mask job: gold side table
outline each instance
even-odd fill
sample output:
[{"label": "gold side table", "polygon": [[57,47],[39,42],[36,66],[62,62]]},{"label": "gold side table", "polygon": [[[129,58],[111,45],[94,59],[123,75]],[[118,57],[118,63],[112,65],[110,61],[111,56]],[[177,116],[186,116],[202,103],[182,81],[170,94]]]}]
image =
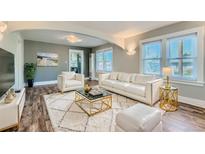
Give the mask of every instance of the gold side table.
[{"label": "gold side table", "polygon": [[179,105],[178,102],[178,89],[174,87],[166,88],[164,87],[166,86],[162,86],[161,88],[160,86],[160,108],[168,112],[173,112],[177,110]]}]

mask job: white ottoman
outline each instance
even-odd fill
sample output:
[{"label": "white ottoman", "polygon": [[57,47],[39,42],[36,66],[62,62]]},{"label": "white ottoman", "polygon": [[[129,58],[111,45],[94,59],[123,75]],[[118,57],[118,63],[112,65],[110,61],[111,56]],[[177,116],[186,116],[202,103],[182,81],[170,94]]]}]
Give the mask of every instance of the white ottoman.
[{"label": "white ottoman", "polygon": [[116,117],[116,122],[115,131],[135,132],[143,132],[158,131],[162,131],[161,118],[161,113],[158,109],[139,103],[118,113]]}]

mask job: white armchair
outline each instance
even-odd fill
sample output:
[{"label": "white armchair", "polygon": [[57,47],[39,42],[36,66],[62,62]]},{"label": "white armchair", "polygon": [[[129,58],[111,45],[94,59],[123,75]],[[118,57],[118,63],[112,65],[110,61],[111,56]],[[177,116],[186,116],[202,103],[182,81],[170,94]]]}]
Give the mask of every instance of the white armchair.
[{"label": "white armchair", "polygon": [[82,74],[78,74],[74,72],[62,72],[62,73],[60,76],[59,74],[57,78],[58,84],[57,82],[58,88],[61,92],[62,92],[74,90],[81,88],[85,87],[84,86],[84,75]]}]

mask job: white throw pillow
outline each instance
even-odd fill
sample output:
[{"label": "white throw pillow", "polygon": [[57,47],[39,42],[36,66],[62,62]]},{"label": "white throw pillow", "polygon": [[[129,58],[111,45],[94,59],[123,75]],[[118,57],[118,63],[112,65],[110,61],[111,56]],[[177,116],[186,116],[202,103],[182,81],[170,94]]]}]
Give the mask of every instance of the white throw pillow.
[{"label": "white throw pillow", "polygon": [[118,73],[117,72],[114,72],[110,73],[110,79],[113,80],[117,80],[118,78]]},{"label": "white throw pillow", "polygon": [[129,82],[130,80],[130,78],[131,74],[125,73],[119,73],[118,78],[118,80],[125,82]]},{"label": "white throw pillow", "polygon": [[155,76],[151,75],[137,74],[136,77],[135,83],[138,84],[146,84],[146,82],[150,81],[155,79]]},{"label": "white throw pillow", "polygon": [[137,74],[131,74],[130,77],[130,81],[131,83],[135,83]]},{"label": "white throw pillow", "polygon": [[76,79],[75,78],[75,72],[62,72],[62,75],[68,80]]}]

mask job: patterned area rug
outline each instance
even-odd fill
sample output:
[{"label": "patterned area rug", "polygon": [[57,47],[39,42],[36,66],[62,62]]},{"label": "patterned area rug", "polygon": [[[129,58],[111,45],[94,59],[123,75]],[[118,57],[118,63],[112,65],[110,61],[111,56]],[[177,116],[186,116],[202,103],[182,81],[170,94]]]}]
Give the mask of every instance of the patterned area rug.
[{"label": "patterned area rug", "polygon": [[[64,94],[58,93],[48,95],[44,95],[44,97],[50,118],[54,131],[60,131],[65,132],[63,131],[88,132],[111,132],[115,131],[115,118],[117,113],[122,110],[134,105],[139,102],[116,94],[112,94],[112,109],[102,112],[90,117],[79,108],[74,102],[74,98],[75,92],[69,92]],[[155,106],[158,108],[158,105]],[[162,114],[164,113],[162,110]]]}]

